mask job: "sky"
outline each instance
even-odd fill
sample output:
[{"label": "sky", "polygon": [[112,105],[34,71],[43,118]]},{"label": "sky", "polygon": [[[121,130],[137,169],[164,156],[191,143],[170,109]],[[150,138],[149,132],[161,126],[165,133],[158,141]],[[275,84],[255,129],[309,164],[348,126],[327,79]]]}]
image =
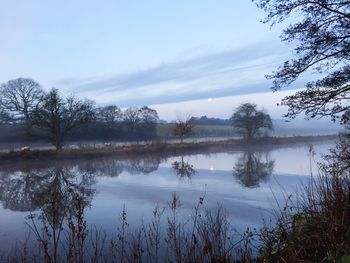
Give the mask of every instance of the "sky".
[{"label": "sky", "polygon": [[258,110],[263,110],[267,112],[275,119],[281,119],[283,114],[287,113],[287,108],[284,106],[277,106],[283,97],[293,94],[296,90],[288,90],[275,93],[267,92],[256,93],[221,97],[194,100],[161,104],[150,105],[150,107],[156,109],[159,115],[160,119],[167,120],[185,119],[189,116],[203,116],[203,110],[206,110],[210,112],[210,117],[226,119],[229,119],[240,104],[247,103],[253,103],[258,105]]},{"label": "sky", "polygon": [[[159,114],[165,119],[171,119],[177,114],[196,112],[212,116],[232,114],[232,109],[242,102],[252,100],[259,104],[261,95],[266,97],[262,105],[278,117],[284,111],[275,106],[287,91],[274,93],[270,90],[271,82],[265,79],[265,75],[270,73],[292,55],[292,47],[281,42],[279,36],[283,27],[279,25],[271,29],[269,25],[259,22],[266,15],[249,0],[204,0],[178,1],[162,0],[134,1],[102,0],[98,1],[82,0],[69,1],[25,0],[0,1],[0,83],[19,77],[30,77],[37,81],[47,90],[53,87],[57,88],[65,95],[72,95],[93,99],[100,105],[116,104],[121,107],[130,107],[150,105],[161,111]],[[288,89],[301,88],[304,82],[302,78]]]}]

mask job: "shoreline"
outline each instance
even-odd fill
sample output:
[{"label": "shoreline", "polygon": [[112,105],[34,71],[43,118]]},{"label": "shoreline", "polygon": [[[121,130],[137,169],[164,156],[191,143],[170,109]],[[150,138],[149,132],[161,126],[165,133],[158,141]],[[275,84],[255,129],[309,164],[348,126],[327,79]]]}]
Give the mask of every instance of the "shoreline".
[{"label": "shoreline", "polygon": [[156,141],[151,143],[139,144],[134,144],[119,146],[106,146],[97,148],[95,147],[85,147],[74,149],[62,149],[61,151],[40,149],[38,150],[13,151],[4,153],[0,153],[0,161],[6,162],[29,160],[37,161],[48,160],[62,160],[74,158],[77,159],[86,158],[88,159],[109,156],[121,157],[119,156],[136,156],[148,154],[159,154],[163,156],[168,156],[186,153],[188,154],[195,153],[199,151],[208,150],[219,152],[225,150],[248,150],[253,147],[269,147],[282,146],[288,144],[309,143],[314,142],[331,140],[335,139],[340,135],[321,135],[319,136],[306,136],[284,137],[269,137],[253,139],[252,141],[248,142],[243,139],[231,139],[219,141],[189,142],[179,143],[171,143]]}]

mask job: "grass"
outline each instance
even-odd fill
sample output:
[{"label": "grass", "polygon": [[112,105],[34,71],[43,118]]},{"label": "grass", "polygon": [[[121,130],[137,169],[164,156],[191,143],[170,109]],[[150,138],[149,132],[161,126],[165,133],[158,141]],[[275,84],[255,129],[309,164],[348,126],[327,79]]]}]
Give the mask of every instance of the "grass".
[{"label": "grass", "polygon": [[262,241],[260,249],[261,254],[260,258],[271,262],[350,262],[350,149],[349,142],[343,139],[331,153],[324,157],[326,162],[320,165],[320,175],[311,179],[310,184],[303,189],[300,195],[295,202],[289,201],[285,208],[279,211],[278,221],[276,225],[272,227],[266,227],[261,230],[259,234]]}]

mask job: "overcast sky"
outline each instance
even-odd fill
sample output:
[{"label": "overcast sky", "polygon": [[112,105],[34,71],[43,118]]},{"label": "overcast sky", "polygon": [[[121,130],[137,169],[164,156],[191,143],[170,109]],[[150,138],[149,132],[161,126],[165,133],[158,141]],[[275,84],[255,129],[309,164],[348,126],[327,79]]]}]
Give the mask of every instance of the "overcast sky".
[{"label": "overcast sky", "polygon": [[[201,112],[212,117],[221,111],[225,116],[233,111],[226,111],[240,103],[240,97],[247,101],[251,98],[259,104],[258,95],[266,92],[267,99],[263,105],[278,115],[281,111],[275,108],[276,101],[284,94],[272,94],[269,88],[271,84],[264,77],[291,55],[291,47],[280,42],[281,26],[272,29],[259,21],[265,16],[250,0],[180,0],[116,1],[62,0],[58,1],[36,0],[0,0],[0,83],[19,77],[30,77],[39,82],[45,89],[58,88],[65,94],[72,94],[93,99],[100,104],[116,104],[121,107],[167,104],[156,108],[163,111],[160,115],[167,119],[181,112]],[[302,86],[303,78],[289,88],[294,89]],[[184,107],[182,101],[194,101]],[[209,98],[221,103],[207,103]]]}]

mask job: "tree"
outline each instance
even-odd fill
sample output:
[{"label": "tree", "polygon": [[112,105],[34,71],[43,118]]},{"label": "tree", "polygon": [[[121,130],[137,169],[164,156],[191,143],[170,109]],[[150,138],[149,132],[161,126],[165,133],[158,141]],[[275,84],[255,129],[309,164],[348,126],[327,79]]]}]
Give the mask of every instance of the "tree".
[{"label": "tree", "polygon": [[5,124],[10,123],[13,119],[13,118],[8,111],[4,110],[5,109],[0,109],[0,124]]},{"label": "tree", "polygon": [[156,126],[159,121],[159,118],[156,110],[150,108],[146,106],[139,108],[129,108],[124,111],[123,116],[123,120],[128,132],[128,136],[134,138],[143,138],[148,139],[156,135]]},{"label": "tree", "polygon": [[193,126],[191,122],[191,118],[189,117],[188,117],[184,120],[180,119],[180,118],[175,122],[174,126],[171,131],[171,133],[175,136],[179,136],[182,144],[184,136],[192,132],[193,128]]},{"label": "tree", "polygon": [[141,131],[140,131],[144,137],[149,138],[155,137],[157,132],[156,130],[159,119],[157,111],[146,106],[144,106],[139,109],[140,120],[141,119],[140,123],[140,127]]},{"label": "tree", "polygon": [[239,106],[234,113],[231,118],[231,122],[233,126],[239,134],[243,135],[248,141],[257,136],[260,135],[261,131],[265,130],[272,130],[273,128],[272,122],[270,116],[266,112],[257,110],[257,104],[246,103]]},{"label": "tree", "polygon": [[111,129],[115,129],[116,126],[118,122],[122,121],[122,112],[118,106],[113,105],[109,105],[99,109],[98,114],[98,120],[103,122],[104,123]]},{"label": "tree", "polygon": [[0,108],[8,112],[12,112],[18,119],[24,120],[27,134],[30,134],[31,126],[31,116],[33,111],[40,102],[42,97],[44,93],[41,87],[38,83],[31,79],[27,78],[16,78],[18,79],[11,80],[6,83],[1,85],[0,90]]},{"label": "tree", "polygon": [[60,96],[57,89],[53,89],[45,96],[44,96],[40,104],[36,108],[33,113],[33,123],[40,131],[39,135],[45,138],[55,146],[57,150],[61,150],[65,137],[69,134],[76,128],[84,124],[91,122],[94,118],[93,102],[85,100],[85,101],[78,100],[73,97],[69,97],[64,99]]},{"label": "tree", "polygon": [[278,90],[291,84],[303,73],[311,70],[321,74],[318,80],[308,82],[305,89],[283,99],[282,104],[287,105],[289,109],[285,117],[294,118],[303,111],[308,118],[329,116],[334,120],[340,119],[341,124],[349,124],[350,116],[350,106],[348,102],[350,95],[350,2],[345,0],[252,0],[268,14],[263,22],[273,25],[280,23],[293,16],[293,22],[283,32],[281,37],[284,42],[296,42],[294,57],[288,60],[267,78],[273,80],[273,90]]},{"label": "tree", "polygon": [[129,108],[125,110],[123,114],[123,120],[126,126],[128,134],[128,136],[132,136],[131,137],[135,136],[137,127],[141,121],[140,113],[138,109],[136,108]]}]

